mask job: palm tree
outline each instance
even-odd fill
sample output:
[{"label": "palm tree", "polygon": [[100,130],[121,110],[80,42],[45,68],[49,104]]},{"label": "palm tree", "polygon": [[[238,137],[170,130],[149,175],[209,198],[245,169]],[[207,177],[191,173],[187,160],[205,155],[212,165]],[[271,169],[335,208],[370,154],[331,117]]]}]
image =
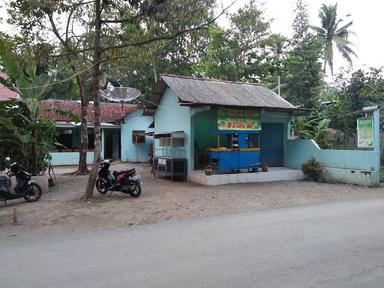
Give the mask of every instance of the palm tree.
[{"label": "palm tree", "polygon": [[351,47],[353,43],[349,41],[349,35],[353,33],[349,30],[353,22],[351,21],[344,25],[342,25],[343,19],[339,19],[337,16],[337,4],[333,5],[328,5],[322,4],[320,10],[319,17],[321,21],[321,27],[311,26],[311,28],[315,30],[320,38],[324,40],[324,63],[323,70],[325,73],[327,63],[333,76],[333,46],[335,45],[345,60],[346,59],[352,65],[352,60],[351,55],[356,56],[356,54]]}]

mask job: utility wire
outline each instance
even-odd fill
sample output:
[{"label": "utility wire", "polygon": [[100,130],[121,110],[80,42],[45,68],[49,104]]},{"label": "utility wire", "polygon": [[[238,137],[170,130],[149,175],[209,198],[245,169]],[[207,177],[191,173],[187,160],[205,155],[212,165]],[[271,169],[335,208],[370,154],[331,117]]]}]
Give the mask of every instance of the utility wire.
[{"label": "utility wire", "polygon": [[31,90],[36,89],[45,88],[56,85],[62,83],[66,82],[87,71],[91,69],[95,66],[99,64],[100,63],[96,63],[92,65],[70,76],[64,79],[50,83],[44,85],[40,85],[31,87],[15,87],[12,85],[15,91],[19,93],[21,95],[20,90]]}]

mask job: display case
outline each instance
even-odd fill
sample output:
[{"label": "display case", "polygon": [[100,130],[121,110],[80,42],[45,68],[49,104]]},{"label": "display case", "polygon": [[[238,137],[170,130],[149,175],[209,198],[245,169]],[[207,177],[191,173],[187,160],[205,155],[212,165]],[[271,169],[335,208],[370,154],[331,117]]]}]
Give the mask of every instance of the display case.
[{"label": "display case", "polygon": [[187,175],[187,164],[185,144],[185,133],[182,131],[174,131],[176,132],[154,134],[154,152],[153,169],[155,176],[166,176],[171,178],[172,180],[177,179],[186,179]]}]

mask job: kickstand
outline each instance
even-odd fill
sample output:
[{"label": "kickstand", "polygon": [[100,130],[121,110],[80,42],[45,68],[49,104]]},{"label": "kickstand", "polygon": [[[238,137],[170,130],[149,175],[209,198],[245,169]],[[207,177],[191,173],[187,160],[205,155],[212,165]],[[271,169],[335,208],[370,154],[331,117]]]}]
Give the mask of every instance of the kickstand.
[{"label": "kickstand", "polygon": [[112,197],[111,196],[113,192],[112,189],[108,197]]}]

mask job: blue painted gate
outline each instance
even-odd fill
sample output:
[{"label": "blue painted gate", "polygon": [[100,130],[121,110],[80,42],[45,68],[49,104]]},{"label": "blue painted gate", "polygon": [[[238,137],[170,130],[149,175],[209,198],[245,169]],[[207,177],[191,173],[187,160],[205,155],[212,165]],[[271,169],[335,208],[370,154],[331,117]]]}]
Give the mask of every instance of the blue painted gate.
[{"label": "blue painted gate", "polygon": [[280,123],[262,123],[261,140],[260,139],[261,149],[261,160],[266,163],[270,167],[274,167],[283,166],[284,163],[283,158],[284,126]]}]

